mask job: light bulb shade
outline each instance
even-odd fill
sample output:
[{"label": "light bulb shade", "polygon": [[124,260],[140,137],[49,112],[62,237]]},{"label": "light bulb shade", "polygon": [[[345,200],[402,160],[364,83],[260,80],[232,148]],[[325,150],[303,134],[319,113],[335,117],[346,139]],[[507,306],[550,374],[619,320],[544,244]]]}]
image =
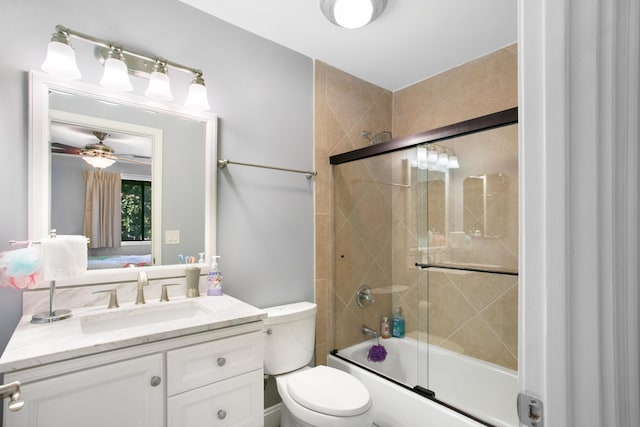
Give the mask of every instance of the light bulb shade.
[{"label": "light bulb shade", "polygon": [[100,84],[105,87],[115,90],[125,92],[133,91],[133,88],[129,78],[126,64],[121,60],[114,58],[107,58],[104,64],[104,72]]},{"label": "light bulb shade", "polygon": [[82,159],[90,165],[95,168],[99,168],[103,169],[112,165],[116,160],[112,158],[101,156],[82,156]]},{"label": "light bulb shade", "polygon": [[189,89],[188,96],[184,106],[188,106],[187,107],[205,111],[209,110],[210,108],[208,101],[207,91],[206,87],[202,84],[194,82],[190,84]]},{"label": "light bulb shade", "polygon": [[438,160],[437,165],[439,166],[446,167],[448,164],[448,154],[446,153],[440,153],[438,156]]},{"label": "light bulb shade", "polygon": [[455,169],[460,167],[457,157],[458,156],[452,155],[448,157],[448,168],[451,169]]},{"label": "light bulb shade", "polygon": [[435,166],[438,162],[438,152],[434,150],[428,150],[427,153],[427,165],[431,167]]},{"label": "light bulb shade", "polygon": [[377,18],[384,10],[387,4],[387,0],[320,0],[320,8],[327,19],[334,24],[344,28],[353,29],[362,27],[368,24]]},{"label": "light bulb shade", "polygon": [[428,164],[427,163],[427,151],[426,147],[417,147],[417,167],[420,169],[427,169]]},{"label": "light bulb shade", "polygon": [[145,93],[146,96],[157,99],[167,101],[173,101],[173,96],[171,91],[169,78],[167,74],[157,71],[153,71],[150,76],[149,84]]},{"label": "light bulb shade", "polygon": [[76,80],[82,78],[76,62],[75,53],[71,46],[62,42],[56,41],[51,41],[48,45],[47,54],[45,60],[41,66],[42,70],[55,77],[61,80]]}]

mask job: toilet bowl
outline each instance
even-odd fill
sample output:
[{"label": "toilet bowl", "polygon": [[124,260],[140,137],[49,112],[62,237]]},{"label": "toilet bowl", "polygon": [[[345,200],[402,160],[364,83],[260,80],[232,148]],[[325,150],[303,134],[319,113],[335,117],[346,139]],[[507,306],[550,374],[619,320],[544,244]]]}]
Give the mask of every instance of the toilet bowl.
[{"label": "toilet bowl", "polygon": [[303,302],[265,309],[269,315],[265,321],[265,373],[275,376],[277,388],[282,400],[281,427],[367,427],[372,425],[374,416],[372,403],[368,390],[358,379],[342,371],[325,366],[307,367],[313,355],[315,327],[316,304]]}]

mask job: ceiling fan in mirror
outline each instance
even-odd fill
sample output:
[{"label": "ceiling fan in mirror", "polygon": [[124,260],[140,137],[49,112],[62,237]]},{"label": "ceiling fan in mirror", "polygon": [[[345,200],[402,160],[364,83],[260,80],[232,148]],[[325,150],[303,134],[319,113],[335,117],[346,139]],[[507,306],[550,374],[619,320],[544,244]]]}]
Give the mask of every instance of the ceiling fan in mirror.
[{"label": "ceiling fan in mirror", "polygon": [[53,141],[51,143],[51,152],[55,154],[59,154],[78,155],[85,161],[92,166],[96,168],[105,168],[110,166],[117,161],[132,163],[150,166],[150,157],[133,154],[120,154],[116,156],[114,148],[104,143],[109,134],[99,131],[90,131],[98,139],[98,143],[91,143],[84,146],[84,148]]}]

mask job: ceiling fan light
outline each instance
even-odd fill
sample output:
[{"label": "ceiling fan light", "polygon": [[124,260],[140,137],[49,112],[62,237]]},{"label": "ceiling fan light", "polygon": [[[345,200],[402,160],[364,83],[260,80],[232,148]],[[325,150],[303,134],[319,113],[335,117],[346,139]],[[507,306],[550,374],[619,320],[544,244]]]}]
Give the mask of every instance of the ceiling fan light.
[{"label": "ceiling fan light", "polygon": [[211,108],[208,102],[208,97],[207,90],[204,84],[204,80],[200,74],[197,74],[190,85],[187,99],[185,103],[187,107],[199,110],[207,111]]},{"label": "ceiling fan light", "polygon": [[83,160],[93,167],[103,169],[112,165],[116,161],[115,159],[101,156],[82,156]]},{"label": "ceiling fan light", "polygon": [[119,91],[126,92],[132,91],[133,89],[132,85],[129,79],[128,70],[121,53],[115,49],[110,49],[109,56],[105,61],[104,66],[104,72],[100,84],[104,87]]},{"label": "ceiling fan light", "polygon": [[47,54],[45,59],[41,67],[43,71],[61,80],[76,80],[82,78],[76,62],[75,53],[68,40],[66,35],[58,33],[54,33],[51,40],[48,45]]}]

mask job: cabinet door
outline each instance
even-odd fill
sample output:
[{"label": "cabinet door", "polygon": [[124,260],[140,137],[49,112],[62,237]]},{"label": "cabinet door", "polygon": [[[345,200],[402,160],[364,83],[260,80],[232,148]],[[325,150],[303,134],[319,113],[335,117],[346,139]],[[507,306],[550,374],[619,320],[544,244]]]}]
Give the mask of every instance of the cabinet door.
[{"label": "cabinet door", "polygon": [[163,384],[157,384],[158,380],[162,381],[163,359],[161,353],[72,373],[23,385],[21,392],[25,405],[19,412],[10,412],[5,408],[5,427],[116,427],[157,427],[163,425],[164,399]]},{"label": "cabinet door", "polygon": [[256,427],[264,425],[263,378],[263,371],[261,369],[170,397],[168,401],[167,413],[168,417],[167,427]]}]

